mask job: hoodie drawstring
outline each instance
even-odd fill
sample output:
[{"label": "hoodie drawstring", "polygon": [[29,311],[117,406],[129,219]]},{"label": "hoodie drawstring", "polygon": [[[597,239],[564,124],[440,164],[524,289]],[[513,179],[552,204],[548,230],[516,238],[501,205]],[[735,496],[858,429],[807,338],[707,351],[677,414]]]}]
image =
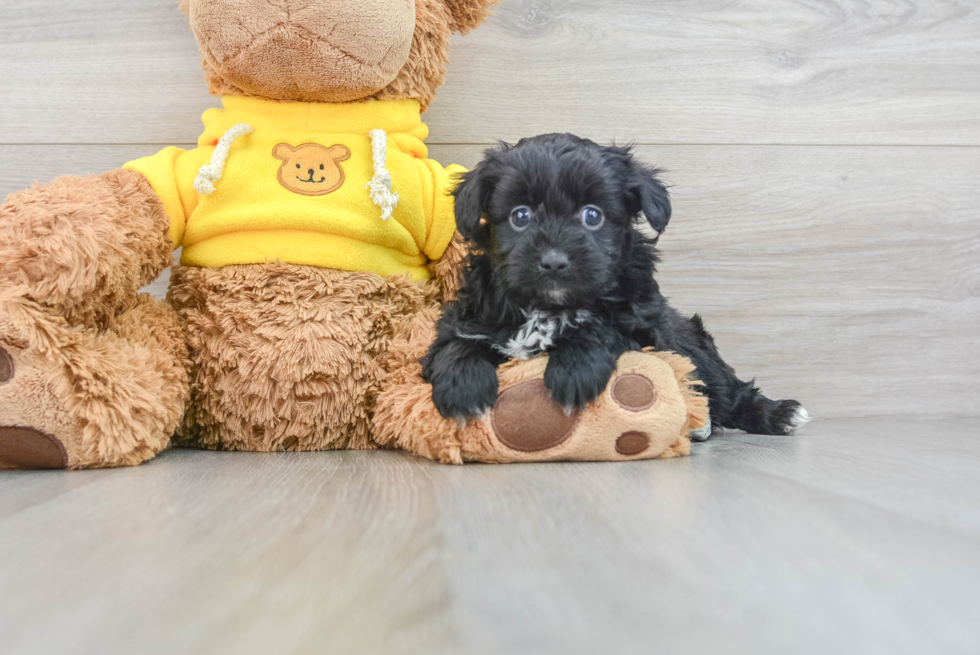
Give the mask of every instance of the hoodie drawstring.
[{"label": "hoodie drawstring", "polygon": [[216,190],[214,184],[221,179],[223,172],[232,144],[240,137],[254,132],[254,128],[246,123],[240,123],[228,129],[219,141],[214,151],[209,165],[202,166],[194,182],[194,187],[197,192],[204,195],[212,195]]},{"label": "hoodie drawstring", "polygon": [[370,191],[371,201],[382,210],[381,219],[386,220],[391,217],[393,210],[397,206],[399,199],[398,193],[392,191],[392,178],[386,167],[387,143],[387,133],[379,128],[368,132],[372,142],[372,149],[374,178],[365,185]]}]

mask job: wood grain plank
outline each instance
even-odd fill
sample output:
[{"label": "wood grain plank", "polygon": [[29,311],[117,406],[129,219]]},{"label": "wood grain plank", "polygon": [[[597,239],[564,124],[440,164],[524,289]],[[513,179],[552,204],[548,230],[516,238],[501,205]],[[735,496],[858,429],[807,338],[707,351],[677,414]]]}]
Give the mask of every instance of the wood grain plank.
[{"label": "wood grain plank", "polygon": [[980,34],[980,10],[970,0],[922,0],[853,2],[849,0],[700,0],[692,2],[516,0],[503,3],[493,24],[464,39],[431,122],[434,136],[442,142],[483,142],[482,135],[509,140],[536,133],[567,131],[604,140],[613,138],[651,144],[801,144],[977,144],[980,140],[980,62],[976,45]]},{"label": "wood grain plank", "polygon": [[[0,532],[0,550],[25,566],[4,568],[0,611],[5,652],[201,652],[253,653],[325,652],[316,645],[329,642],[331,652],[380,652],[385,644],[404,652],[440,652],[453,638],[443,617],[450,599],[438,558],[441,536],[430,484],[418,472],[419,464],[392,457],[374,459],[368,468],[356,452],[294,457],[176,452],[143,468],[81,474],[95,481],[53,502],[8,515]],[[58,630],[19,630],[41,607],[49,617],[57,616]],[[15,490],[34,474],[20,472],[0,480],[0,485]],[[63,589],[89,589],[84,595],[55,593],[45,580]],[[31,524],[52,538],[27,539]]]},{"label": "wood grain plank", "polygon": [[6,0],[0,7],[0,93],[0,143],[163,143],[196,141],[201,111],[214,103],[204,85],[196,42],[174,0],[82,0],[70,3],[29,0]]},{"label": "wood grain plank", "polygon": [[[113,145],[39,145],[0,146],[0,199],[17,190],[28,188],[36,182],[44,184],[61,175],[93,175],[117,168],[132,160],[154,154],[166,146],[149,144]],[[196,147],[193,141],[171,144],[187,149]]]},{"label": "wood grain plank", "polygon": [[[659,277],[663,290],[681,311],[701,313],[727,359],[746,379],[755,377],[770,396],[800,398],[812,413],[825,417],[893,415],[974,416],[980,414],[980,332],[980,186],[980,150],[973,148],[884,147],[722,147],[667,146],[638,148],[643,160],[666,167],[674,201],[674,218],[661,242],[664,259]],[[154,146],[0,146],[0,195],[56,171],[97,172],[153,150]],[[431,153],[441,161],[475,165],[483,148],[476,146],[435,146]],[[149,289],[162,298],[166,287],[166,275]]]},{"label": "wood grain plank", "polygon": [[[685,2],[542,0],[503,0],[489,25],[454,41],[447,82],[428,116],[434,143],[485,143],[550,131],[572,131],[599,139],[619,138],[648,143],[980,144],[980,10],[972,0],[818,0],[693,0]],[[0,143],[164,143],[194,141],[201,112],[216,102],[204,91],[195,42],[173,0],[4,0],[0,14]]]},{"label": "wood grain plank", "polygon": [[[980,457],[979,421],[885,420],[818,421],[791,438],[731,434],[695,447],[691,458],[621,464],[566,464],[450,467],[387,452],[286,453],[273,455],[172,451],[137,469],[78,473],[37,472],[0,474],[0,498],[14,498],[12,511],[0,517],[0,628],[6,653],[261,653],[340,652],[373,653],[642,653],[657,652],[796,653],[970,653],[979,638],[975,590],[980,581],[980,487],[973,472]],[[44,503],[33,500],[71,477],[87,482]]]},{"label": "wood grain plank", "polygon": [[[836,493],[827,478],[818,486],[802,483],[818,460],[840,463],[841,436],[817,424],[799,439],[768,441],[784,458],[779,476],[753,465],[760,455],[741,436],[696,447],[693,458],[655,468],[641,465],[600,471],[593,465],[541,468],[519,480],[503,467],[458,472],[446,494],[446,550],[456,556],[450,571],[469,571],[468,583],[457,592],[466,631],[489,652],[529,652],[539,644],[556,644],[581,652],[783,653],[788,652],[967,652],[976,638],[969,626],[977,608],[959,576],[973,577],[977,558],[969,551],[972,540],[932,525],[898,528],[902,517]],[[863,430],[863,454],[857,458],[868,472],[867,489],[874,487],[881,471],[894,468],[874,465],[879,452],[890,449],[892,433]],[[921,614],[905,614],[916,601],[935,598],[933,584],[941,584],[966,605],[944,607],[953,614],[942,617],[940,608],[920,606]],[[963,476],[946,488],[974,494],[977,484]],[[928,539],[943,562],[919,551],[920,539]],[[908,568],[897,572],[887,562],[908,561]],[[906,457],[902,466],[912,475],[916,463]]]}]

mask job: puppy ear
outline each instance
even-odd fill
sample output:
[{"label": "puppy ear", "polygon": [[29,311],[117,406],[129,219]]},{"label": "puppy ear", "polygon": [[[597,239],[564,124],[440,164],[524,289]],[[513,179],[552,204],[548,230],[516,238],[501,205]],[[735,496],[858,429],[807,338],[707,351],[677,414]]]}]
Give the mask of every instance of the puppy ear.
[{"label": "puppy ear", "polygon": [[650,225],[659,234],[663,233],[671,217],[671,205],[668,192],[664,184],[657,178],[661,171],[643,165],[633,161],[629,193],[633,200],[630,209],[632,213],[637,214],[642,211]]},{"label": "puppy ear", "polygon": [[[482,242],[480,237],[486,234],[486,229],[481,223],[482,215],[487,212],[496,180],[490,170],[491,164],[489,159],[485,159],[472,170],[459,175],[459,181],[453,193],[455,198],[455,205],[454,209],[458,231],[468,240]],[[490,151],[486,154],[490,156]]]}]

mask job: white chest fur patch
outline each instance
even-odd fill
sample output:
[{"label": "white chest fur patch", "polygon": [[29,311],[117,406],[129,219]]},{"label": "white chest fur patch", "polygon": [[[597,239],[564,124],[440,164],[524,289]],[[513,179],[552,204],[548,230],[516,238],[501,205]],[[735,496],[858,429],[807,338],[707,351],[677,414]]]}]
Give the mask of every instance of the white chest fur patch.
[{"label": "white chest fur patch", "polygon": [[513,337],[504,345],[494,345],[495,349],[511,358],[522,360],[526,360],[536,356],[550,349],[558,338],[592,319],[591,313],[584,310],[554,314],[535,310],[527,314],[527,320]]}]

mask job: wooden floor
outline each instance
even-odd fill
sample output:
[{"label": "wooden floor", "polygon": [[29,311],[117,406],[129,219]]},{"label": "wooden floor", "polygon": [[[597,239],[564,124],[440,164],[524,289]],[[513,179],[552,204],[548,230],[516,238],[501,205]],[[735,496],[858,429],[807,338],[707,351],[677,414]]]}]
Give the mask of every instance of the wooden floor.
[{"label": "wooden floor", "polygon": [[0,475],[0,653],[32,653],[237,653],[775,653],[975,653],[980,651],[980,419],[928,421],[862,419],[815,422],[794,439],[732,434],[696,446],[692,458],[622,464],[568,464],[450,467],[391,452],[346,452],[273,455],[172,451],[137,469],[79,473],[25,472]]}]

